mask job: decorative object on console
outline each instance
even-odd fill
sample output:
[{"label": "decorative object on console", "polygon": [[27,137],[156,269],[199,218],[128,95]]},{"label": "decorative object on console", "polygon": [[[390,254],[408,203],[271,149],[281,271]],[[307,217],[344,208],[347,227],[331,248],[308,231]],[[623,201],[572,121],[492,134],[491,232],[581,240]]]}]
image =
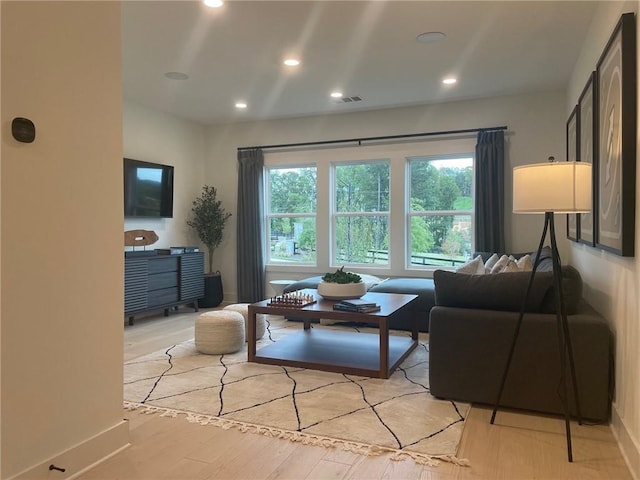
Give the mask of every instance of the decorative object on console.
[{"label": "decorative object on console", "polygon": [[156,249],[157,253],[161,255],[173,255],[189,253],[194,253],[199,252],[199,247],[177,247],[173,246],[168,248],[162,249]]},{"label": "decorative object on console", "polygon": [[184,254],[185,252],[184,248],[180,247],[169,247],[171,248],[161,249],[156,249],[157,253],[161,255],[171,255]]},{"label": "decorative object on console", "polygon": [[213,272],[213,256],[215,249],[221,244],[225,225],[231,214],[225,211],[221,201],[217,199],[217,192],[215,187],[205,185],[200,196],[193,201],[190,218],[186,222],[188,226],[195,230],[199,238],[206,247],[208,255],[208,270],[205,276],[205,297],[199,302],[202,307],[214,307],[219,305],[223,298],[223,290],[221,276],[219,271]]},{"label": "decorative object on console", "polygon": [[154,231],[148,230],[137,229],[135,230],[124,231],[124,245],[133,247],[140,246],[147,246],[153,244],[158,241],[158,236]]},{"label": "decorative object on console", "polygon": [[328,273],[323,276],[317,288],[319,295],[328,300],[338,300],[362,297],[367,292],[367,287],[358,274],[350,272],[344,272],[344,265],[334,273]]},{"label": "decorative object on console", "polygon": [[561,396],[564,411],[568,461],[573,462],[571,441],[570,420],[567,391],[566,362],[568,357],[579,423],[582,423],[580,410],[573,352],[569,331],[565,302],[563,296],[561,263],[557,247],[554,223],[554,213],[565,213],[570,214],[590,212],[592,204],[591,164],[584,162],[554,162],[553,157],[549,157],[550,162],[538,164],[515,167],[513,177],[513,213],[545,213],[545,221],[543,230],[522,308],[519,316],[501,383],[494,407],[490,423],[493,424],[508,375],[528,299],[540,259],[540,256],[548,230],[550,235],[553,267],[553,281],[555,290],[557,329],[560,348],[560,361],[563,381]]},{"label": "decorative object on console", "polygon": [[[155,231],[139,229],[124,231],[124,245],[132,247],[133,249],[129,251],[125,251],[125,257],[140,256],[156,255],[158,252],[154,250],[146,250],[146,246],[151,245],[158,241],[158,237]],[[134,250],[138,246],[142,246],[144,250]]]}]

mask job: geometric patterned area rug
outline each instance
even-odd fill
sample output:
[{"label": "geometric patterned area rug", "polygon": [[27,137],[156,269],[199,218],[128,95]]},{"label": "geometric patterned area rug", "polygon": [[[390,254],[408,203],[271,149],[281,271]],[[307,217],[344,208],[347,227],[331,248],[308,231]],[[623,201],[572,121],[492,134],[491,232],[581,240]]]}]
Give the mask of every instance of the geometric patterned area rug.
[{"label": "geometric patterned area rug", "polygon": [[[248,363],[246,347],[235,354],[215,355],[200,354],[191,340],[127,362],[124,366],[124,407],[167,416],[184,416],[188,421],[251,432],[303,443],[343,449],[367,455],[390,453],[392,459],[399,460],[409,457],[418,463],[436,466],[442,460],[468,466],[468,461],[456,457],[469,404],[436,399],[430,395],[428,381],[428,334],[421,334],[419,345],[388,380],[299,368]],[[266,335],[257,343],[259,348],[302,328],[302,323],[288,321],[280,317],[268,316]],[[370,327],[337,325],[325,326],[314,324],[312,328],[349,329],[358,332],[374,332]],[[407,332],[391,332],[400,335],[411,335]]]}]

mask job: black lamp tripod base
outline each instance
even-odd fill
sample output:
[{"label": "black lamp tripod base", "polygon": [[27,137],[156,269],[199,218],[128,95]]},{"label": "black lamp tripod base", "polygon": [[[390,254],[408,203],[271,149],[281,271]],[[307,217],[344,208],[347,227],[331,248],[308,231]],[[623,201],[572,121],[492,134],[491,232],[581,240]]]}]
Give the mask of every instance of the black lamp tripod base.
[{"label": "black lamp tripod base", "polygon": [[564,412],[568,459],[569,463],[573,461],[571,440],[570,417],[568,403],[566,370],[567,358],[568,357],[578,420],[579,424],[582,424],[575,369],[575,365],[562,288],[562,274],[560,260],[556,241],[553,212],[546,212],[543,232],[537,252],[536,259],[528,284],[526,293],[516,326],[512,343],[491,418],[490,423],[493,424],[498,410],[509,371],[511,365],[525,310],[530,294],[537,268],[540,262],[540,256],[547,233],[549,230],[552,253],[553,271],[553,277],[556,305],[557,333],[559,345],[562,391],[560,396]]}]

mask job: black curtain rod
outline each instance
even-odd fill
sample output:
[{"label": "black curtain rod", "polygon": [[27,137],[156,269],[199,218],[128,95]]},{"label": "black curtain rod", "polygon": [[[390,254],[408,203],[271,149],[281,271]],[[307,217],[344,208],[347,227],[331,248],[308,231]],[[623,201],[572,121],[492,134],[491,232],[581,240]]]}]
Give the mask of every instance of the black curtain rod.
[{"label": "black curtain rod", "polygon": [[446,135],[470,133],[485,131],[507,130],[508,126],[498,126],[500,127],[481,128],[433,132],[410,134],[371,137],[322,141],[285,144],[267,145],[248,147],[238,147],[237,150],[263,149],[286,148],[297,147],[314,146],[357,142],[359,146],[364,142],[371,141],[389,140],[431,136],[442,136]]}]

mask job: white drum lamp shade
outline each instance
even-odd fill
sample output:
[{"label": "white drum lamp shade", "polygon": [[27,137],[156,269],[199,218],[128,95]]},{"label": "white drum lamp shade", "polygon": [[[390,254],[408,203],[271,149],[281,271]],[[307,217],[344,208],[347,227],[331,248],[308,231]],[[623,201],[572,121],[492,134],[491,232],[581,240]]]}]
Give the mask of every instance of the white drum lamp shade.
[{"label": "white drum lamp shade", "polygon": [[589,162],[554,162],[526,165],[513,168],[513,213],[530,213],[535,214],[548,212],[561,213],[586,213],[592,211],[592,166]]}]

